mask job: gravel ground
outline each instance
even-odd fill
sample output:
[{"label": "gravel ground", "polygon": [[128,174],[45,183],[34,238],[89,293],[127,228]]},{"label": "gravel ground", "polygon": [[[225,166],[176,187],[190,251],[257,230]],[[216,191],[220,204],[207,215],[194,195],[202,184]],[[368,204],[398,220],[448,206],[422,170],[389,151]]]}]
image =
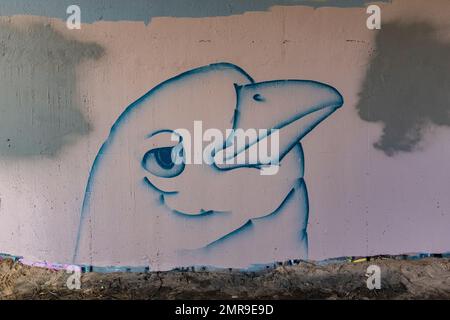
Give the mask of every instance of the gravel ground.
[{"label": "gravel ground", "polygon": [[[65,285],[70,274],[66,272],[26,266],[11,260],[0,260],[0,299],[450,299],[450,258],[429,258],[417,260],[410,260],[379,258],[373,259],[359,263],[349,262],[332,263],[324,265],[302,262],[292,265],[282,265],[276,268],[258,272],[241,272],[232,270],[214,271],[181,271],[138,273],[83,273],[81,279],[81,289],[71,290]],[[372,264],[378,265],[381,269],[381,290],[368,290],[366,283],[366,268]]]}]

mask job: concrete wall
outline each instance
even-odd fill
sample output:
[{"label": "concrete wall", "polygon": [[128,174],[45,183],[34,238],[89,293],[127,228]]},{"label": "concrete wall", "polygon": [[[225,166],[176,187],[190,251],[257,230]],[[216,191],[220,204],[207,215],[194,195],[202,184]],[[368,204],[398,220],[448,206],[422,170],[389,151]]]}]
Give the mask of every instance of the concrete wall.
[{"label": "concrete wall", "polygon": [[[29,260],[108,266],[149,266],[153,271],[194,264],[224,267],[244,267],[297,258],[316,260],[344,256],[450,251],[450,169],[450,60],[450,3],[446,1],[397,0],[377,3],[382,11],[382,30],[367,29],[366,1],[193,1],[189,4],[172,1],[80,1],[82,29],[69,30],[66,26],[68,2],[47,0],[44,6],[25,0],[1,2],[0,12],[0,252],[23,256]],[[262,129],[280,128],[280,148],[285,151],[277,175],[260,175],[260,170],[246,166],[230,170],[205,164],[168,168],[159,167],[157,149],[173,146],[166,130],[185,128],[192,131],[195,120],[202,120],[203,129],[253,128]]]}]

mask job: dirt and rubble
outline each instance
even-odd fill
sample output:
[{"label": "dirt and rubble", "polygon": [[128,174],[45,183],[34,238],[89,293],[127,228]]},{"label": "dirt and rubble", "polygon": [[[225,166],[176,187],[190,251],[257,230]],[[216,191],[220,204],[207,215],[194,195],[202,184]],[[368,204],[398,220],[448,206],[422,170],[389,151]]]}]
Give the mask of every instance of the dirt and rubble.
[{"label": "dirt and rubble", "polygon": [[[324,265],[302,262],[292,265],[281,265],[275,268],[257,272],[244,272],[232,270],[213,271],[180,271],[137,273],[82,273],[81,278],[81,288],[72,290],[66,286],[70,274],[63,270],[58,271],[35,267],[30,267],[8,259],[0,261],[0,299],[414,299],[450,299],[450,258],[428,258],[417,260],[409,260],[378,258],[358,263],[350,262],[331,263]],[[372,263],[381,267],[381,290],[368,290],[366,270]]]}]

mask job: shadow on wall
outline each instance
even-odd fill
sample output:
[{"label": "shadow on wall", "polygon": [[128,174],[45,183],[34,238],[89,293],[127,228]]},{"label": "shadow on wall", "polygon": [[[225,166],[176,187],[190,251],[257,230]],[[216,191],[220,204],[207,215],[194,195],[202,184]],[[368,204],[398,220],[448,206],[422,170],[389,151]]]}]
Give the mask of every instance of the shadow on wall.
[{"label": "shadow on wall", "polygon": [[424,130],[428,125],[450,125],[450,45],[438,40],[436,30],[433,26],[427,23],[405,23],[395,22],[383,25],[376,37],[376,52],[371,62],[363,84],[357,109],[361,118],[366,121],[373,122],[381,122],[384,126],[382,135],[374,147],[383,151],[387,156],[392,156],[399,152],[414,152],[423,138]]},{"label": "shadow on wall", "polygon": [[61,148],[72,141],[78,136],[86,134],[89,130],[89,125],[82,113],[76,97],[76,66],[85,59],[97,59],[103,55],[104,51],[100,46],[94,43],[84,43],[66,38],[47,25],[35,24],[20,29],[7,23],[1,23],[0,29],[0,156],[23,157],[38,155],[54,156]]}]

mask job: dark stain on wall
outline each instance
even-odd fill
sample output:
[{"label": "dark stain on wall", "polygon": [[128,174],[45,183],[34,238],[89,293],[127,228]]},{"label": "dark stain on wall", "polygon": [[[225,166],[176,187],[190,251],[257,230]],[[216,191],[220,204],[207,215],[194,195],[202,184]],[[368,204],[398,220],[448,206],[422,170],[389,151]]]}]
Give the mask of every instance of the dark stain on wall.
[{"label": "dark stain on wall", "polygon": [[411,152],[416,150],[423,137],[424,131],[429,125],[450,126],[450,44],[439,40],[434,26],[424,22],[410,23],[394,22],[387,24],[383,24],[376,37],[376,50],[369,67],[363,84],[357,109],[360,116],[365,121],[382,123],[384,127],[382,135],[374,147],[383,151],[387,156],[392,156],[400,152]]},{"label": "dark stain on wall", "polygon": [[35,24],[20,29],[8,23],[1,23],[0,29],[0,156],[15,157],[25,157],[38,155],[53,156],[59,152],[65,145],[69,144],[79,136],[87,134],[90,129],[89,124],[83,114],[77,91],[76,66],[85,59],[99,59],[104,53],[103,48],[94,43],[85,43],[66,38],[48,25]]}]

